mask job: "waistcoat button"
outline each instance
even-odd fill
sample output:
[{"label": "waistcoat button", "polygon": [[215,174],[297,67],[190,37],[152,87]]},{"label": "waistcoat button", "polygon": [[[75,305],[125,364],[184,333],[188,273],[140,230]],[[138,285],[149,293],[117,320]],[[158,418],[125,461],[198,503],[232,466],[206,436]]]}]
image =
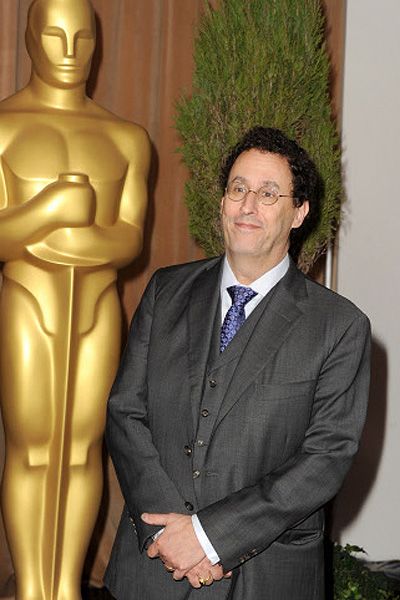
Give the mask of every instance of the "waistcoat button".
[{"label": "waistcoat button", "polygon": [[192,448],[190,446],[186,445],[184,447],[184,452],[187,456],[191,456],[192,452]]}]

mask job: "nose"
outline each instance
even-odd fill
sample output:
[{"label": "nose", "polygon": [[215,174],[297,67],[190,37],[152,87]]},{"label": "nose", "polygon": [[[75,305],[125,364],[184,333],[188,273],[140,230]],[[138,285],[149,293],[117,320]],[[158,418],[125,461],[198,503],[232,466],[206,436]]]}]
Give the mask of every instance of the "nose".
[{"label": "nose", "polygon": [[248,190],[241,203],[241,211],[245,214],[251,214],[257,212],[258,207],[257,192],[253,190]]},{"label": "nose", "polygon": [[66,41],[65,39],[66,46],[65,51],[66,49],[66,57],[69,58],[74,58],[76,53],[76,44],[75,35],[68,32],[67,34],[66,32]]}]

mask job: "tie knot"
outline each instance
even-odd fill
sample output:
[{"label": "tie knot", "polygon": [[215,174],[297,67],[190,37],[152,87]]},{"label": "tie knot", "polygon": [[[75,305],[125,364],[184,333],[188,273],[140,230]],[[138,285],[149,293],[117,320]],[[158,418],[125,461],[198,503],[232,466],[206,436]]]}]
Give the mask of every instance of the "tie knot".
[{"label": "tie knot", "polygon": [[248,287],[235,285],[227,288],[227,290],[232,300],[233,305],[237,307],[244,307],[253,297],[257,295],[257,292]]}]

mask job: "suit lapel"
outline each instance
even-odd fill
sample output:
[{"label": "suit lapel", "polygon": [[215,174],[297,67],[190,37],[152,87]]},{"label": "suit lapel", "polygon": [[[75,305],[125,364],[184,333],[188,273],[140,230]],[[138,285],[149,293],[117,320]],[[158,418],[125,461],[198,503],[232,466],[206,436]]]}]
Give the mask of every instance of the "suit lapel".
[{"label": "suit lapel", "polygon": [[204,378],[213,335],[216,312],[219,305],[220,277],[222,266],[222,259],[212,262],[208,269],[204,270],[194,282],[190,294],[188,310],[189,354],[189,378],[190,382],[194,430],[196,430],[198,414],[198,409],[200,404]]},{"label": "suit lapel", "polygon": [[271,292],[271,297],[266,297],[264,307],[252,334],[235,370],[228,389],[223,401],[216,425],[222,420],[257,376],[261,370],[268,369],[268,365],[272,360],[274,355],[279,348],[302,313],[298,305],[299,300],[304,299],[307,295],[304,277],[292,263],[287,273]]}]

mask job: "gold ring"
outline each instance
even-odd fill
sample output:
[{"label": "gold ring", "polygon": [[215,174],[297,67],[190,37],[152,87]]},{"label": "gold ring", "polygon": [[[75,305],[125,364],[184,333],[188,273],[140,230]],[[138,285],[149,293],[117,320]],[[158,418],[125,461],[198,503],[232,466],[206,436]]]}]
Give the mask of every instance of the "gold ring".
[{"label": "gold ring", "polygon": [[174,572],[174,568],[169,566],[165,566],[166,569],[169,573],[173,573]]},{"label": "gold ring", "polygon": [[201,586],[205,585],[212,579],[212,575],[210,574],[206,577],[208,578],[199,577],[198,580]]}]

